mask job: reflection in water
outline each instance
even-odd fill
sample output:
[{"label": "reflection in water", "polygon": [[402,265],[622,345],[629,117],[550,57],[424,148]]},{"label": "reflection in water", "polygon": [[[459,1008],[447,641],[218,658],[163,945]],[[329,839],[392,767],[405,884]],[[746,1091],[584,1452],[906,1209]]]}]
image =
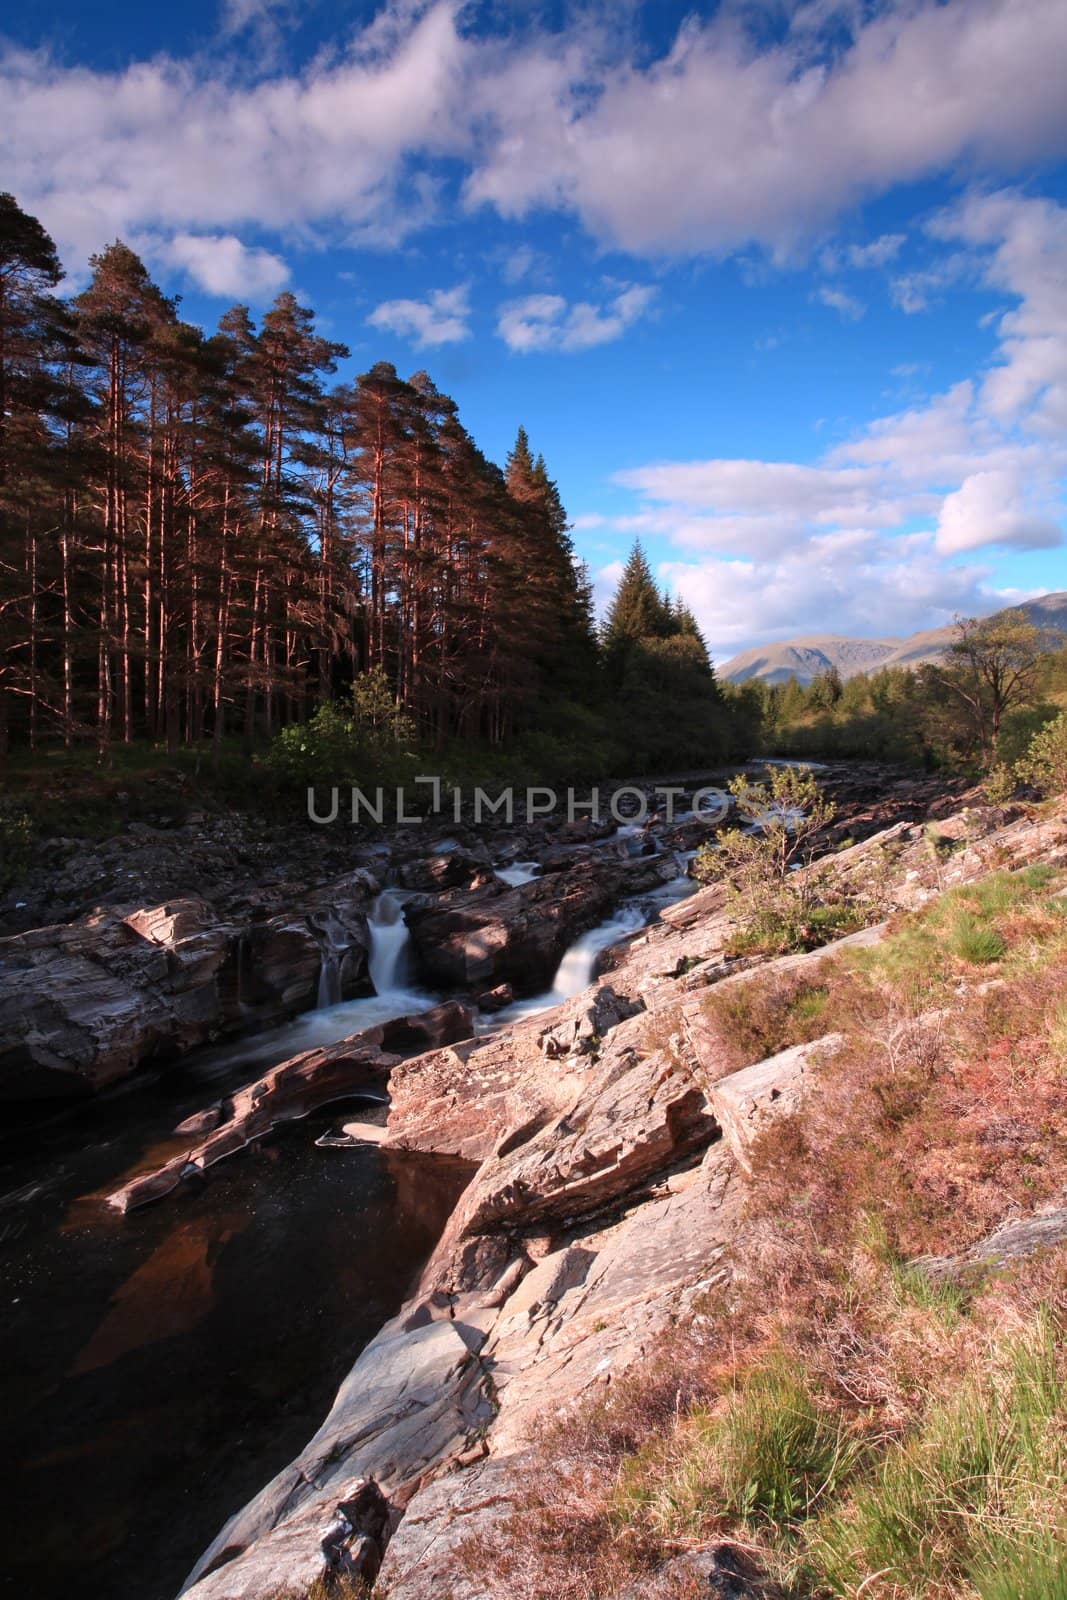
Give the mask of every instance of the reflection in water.
[{"label": "reflection in water", "polygon": [[180,1223],[115,1292],[111,1307],[70,1370],[74,1376],[114,1362],[126,1352],[191,1330],[209,1310],[212,1300],[215,1261],[221,1248],[245,1226],[248,1217],[206,1215]]},{"label": "reflection in water", "polygon": [[470,1175],[469,1165],[422,1156],[385,1159],[377,1148],[318,1149],[313,1140],[342,1117],[321,1112],[219,1169],[208,1184],[125,1218],[82,1197],[112,1187],[176,1122],[220,1092],[217,1082],[191,1096],[187,1085],[171,1080],[38,1128],[0,1150],[0,1195],[17,1196],[3,1213],[22,1223],[20,1234],[0,1246],[0,1410],[5,1420],[5,1461],[19,1485],[19,1517],[5,1539],[0,1596],[26,1600],[171,1600],[190,1567],[226,1518],[301,1449],[322,1419],[357,1352],[400,1304]]}]

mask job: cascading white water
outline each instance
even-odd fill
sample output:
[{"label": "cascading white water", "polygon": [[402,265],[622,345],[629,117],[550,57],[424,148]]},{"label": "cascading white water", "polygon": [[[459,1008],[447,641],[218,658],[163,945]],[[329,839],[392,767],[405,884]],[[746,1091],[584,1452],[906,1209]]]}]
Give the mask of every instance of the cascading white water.
[{"label": "cascading white water", "polygon": [[319,1009],[340,1003],[341,999],[340,963],[338,953],[334,948],[328,946],[323,951],[317,991],[316,1005]]},{"label": "cascading white water", "polygon": [[619,908],[610,919],[585,933],[567,950],[557,970],[547,1003],[554,1004],[579,993],[593,981],[595,965],[600,953],[642,926],[649,920],[638,904],[629,904]]},{"label": "cascading white water", "polygon": [[494,868],[495,875],[510,886],[520,886],[532,880],[540,874],[540,866],[538,862],[532,861],[514,862],[510,866]]},{"label": "cascading white water", "polygon": [[650,921],[655,911],[650,903],[634,901],[621,906],[603,923],[581,935],[566,951],[556,971],[552,987],[541,994],[517,1001],[487,1018],[481,1026],[483,1032],[548,1009],[579,993],[592,983],[597,959],[600,953]]},{"label": "cascading white water", "polygon": [[401,989],[406,972],[410,936],[403,914],[402,899],[395,891],[385,890],[376,899],[368,921],[370,940],[368,970],[376,995],[380,998]]},{"label": "cascading white water", "polygon": [[[203,1076],[226,1072],[235,1062],[274,1064],[300,1052],[332,1042],[397,1017],[424,1011],[439,1003],[439,998],[413,987],[406,988],[409,964],[409,934],[402,912],[405,893],[387,889],[376,898],[368,918],[369,945],[368,972],[375,991],[373,995],[346,1001],[340,999],[340,954],[346,946],[326,933],[323,945],[323,965],[319,977],[317,1006],[279,1028],[222,1048],[200,1058],[199,1068]],[[331,972],[331,956],[336,978]]]},{"label": "cascading white water", "polygon": [[342,998],[341,965],[343,955],[350,948],[346,930],[329,914],[320,930],[321,961],[317,992],[317,1009],[339,1004]]}]

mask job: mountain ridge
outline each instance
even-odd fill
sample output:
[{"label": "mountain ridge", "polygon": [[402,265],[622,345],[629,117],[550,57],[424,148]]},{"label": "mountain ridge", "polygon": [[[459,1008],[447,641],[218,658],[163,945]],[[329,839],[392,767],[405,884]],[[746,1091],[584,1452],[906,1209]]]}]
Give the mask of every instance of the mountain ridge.
[{"label": "mountain ridge", "polygon": [[[793,678],[806,685],[822,672],[835,668],[844,679],[892,666],[913,666],[940,659],[955,633],[951,624],[901,637],[889,636],[869,639],[839,634],[804,636],[755,646],[734,655],[717,669],[720,679],[736,683],[755,680],[780,684]],[[1067,634],[1067,590],[1041,595],[1010,609],[1021,609],[1035,624]]]}]

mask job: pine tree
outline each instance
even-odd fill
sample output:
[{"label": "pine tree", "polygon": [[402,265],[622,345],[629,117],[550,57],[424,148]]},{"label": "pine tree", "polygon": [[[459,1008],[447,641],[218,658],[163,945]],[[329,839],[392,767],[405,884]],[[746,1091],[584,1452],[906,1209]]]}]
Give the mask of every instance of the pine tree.
[{"label": "pine tree", "polygon": [[50,418],[55,398],[49,363],[58,308],[51,293],[62,276],[54,244],[39,222],[22,211],[11,194],[0,194],[0,754],[6,751],[14,698],[27,700],[31,743],[35,735],[40,682],[41,602],[49,580],[47,553],[41,549],[41,515],[49,509],[52,442]]},{"label": "pine tree", "polygon": [[609,672],[616,681],[621,678],[629,654],[633,646],[643,640],[668,637],[677,630],[670,608],[657,589],[647,559],[639,542],[635,542],[607,613],[601,637]]}]

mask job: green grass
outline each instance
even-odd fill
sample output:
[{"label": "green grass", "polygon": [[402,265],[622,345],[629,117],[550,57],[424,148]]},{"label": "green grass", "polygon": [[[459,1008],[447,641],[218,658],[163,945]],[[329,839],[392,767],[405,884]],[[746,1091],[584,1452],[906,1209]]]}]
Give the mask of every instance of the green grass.
[{"label": "green grass", "polygon": [[1001,960],[1007,951],[1006,941],[995,927],[985,925],[975,917],[966,913],[960,913],[953,924],[951,934],[951,949],[956,956],[971,964],[985,964]]},{"label": "green grass", "polygon": [[777,1528],[801,1522],[848,1475],[857,1453],[839,1417],[818,1406],[803,1373],[783,1358],[775,1358],[749,1372],[716,1409],[694,1411],[679,1428],[664,1460],[654,1447],[654,1466],[640,1454],[623,1469],[613,1508],[622,1525],[638,1520],[657,1529],[698,1537],[709,1511],[734,1518],[751,1527]]},{"label": "green grass", "polygon": [[1058,1531],[1050,1529],[1043,1538],[1039,1537],[1026,1549],[998,1550],[992,1553],[989,1570],[975,1572],[974,1583],[981,1600],[1067,1600],[1067,1560],[1063,1554],[1067,1539],[1067,1527]]},{"label": "green grass", "polygon": [[[1027,1333],[996,1352],[988,1367],[948,1400],[934,1400],[916,1431],[888,1448],[843,1504],[826,1508],[806,1530],[798,1568],[810,1585],[841,1597],[893,1595],[919,1600],[930,1592],[957,1592],[965,1583],[978,1583],[984,1600],[1028,1592],[1003,1588],[1006,1573],[1033,1570],[1039,1583],[1051,1549],[1050,1537],[1062,1515],[1062,1484],[1067,1465],[1067,1445],[1063,1431],[1067,1391],[1057,1372],[1055,1340],[1049,1317],[1040,1313]],[[1034,1587],[1034,1598],[1047,1592]]]},{"label": "green grass", "polygon": [[[976,883],[949,890],[920,911],[902,918],[882,944],[854,955],[850,963],[857,972],[885,982],[919,1008],[934,1005],[959,978],[959,961],[973,966],[1002,962],[1005,977],[1031,967],[1064,947],[1063,912],[1066,904],[1053,896],[1064,874],[1043,865],[1015,871],[995,871]],[[1038,919],[1027,938],[1019,937],[1018,918],[1030,916]]]}]

